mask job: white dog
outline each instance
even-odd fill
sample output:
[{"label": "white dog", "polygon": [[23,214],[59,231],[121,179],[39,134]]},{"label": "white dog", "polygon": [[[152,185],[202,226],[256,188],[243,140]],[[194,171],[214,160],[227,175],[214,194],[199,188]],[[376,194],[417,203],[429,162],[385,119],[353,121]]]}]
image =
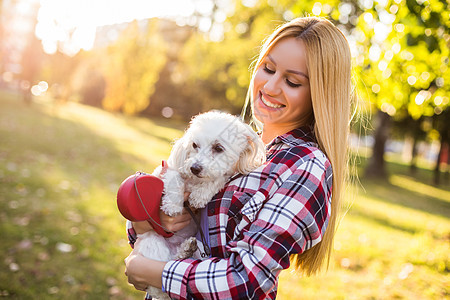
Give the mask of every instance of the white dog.
[{"label": "white dog", "polygon": [[[191,122],[183,137],[176,142],[168,159],[168,168],[158,167],[152,174],[161,177],[164,183],[164,194],[161,208],[166,214],[171,216],[181,213],[183,209],[185,191],[190,193],[188,201],[190,206],[197,209],[205,207],[212,197],[222,189],[226,182],[232,175],[237,173],[246,174],[258,167],[265,161],[265,147],[258,135],[248,126],[232,115],[213,111],[196,116]],[[189,226],[177,232],[171,238],[165,238],[152,231],[139,235],[139,252],[146,257],[161,261],[165,261],[193,256],[194,252],[198,258],[197,241],[194,236],[197,230],[196,225],[192,222]],[[157,288],[150,287],[146,290],[153,298],[164,299],[169,299],[167,295]]]}]

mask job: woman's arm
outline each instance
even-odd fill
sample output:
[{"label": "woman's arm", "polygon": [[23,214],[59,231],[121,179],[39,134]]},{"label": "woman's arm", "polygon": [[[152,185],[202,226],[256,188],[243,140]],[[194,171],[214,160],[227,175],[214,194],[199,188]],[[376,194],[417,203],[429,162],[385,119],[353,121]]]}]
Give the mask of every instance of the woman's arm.
[{"label": "woman's arm", "polygon": [[135,248],[125,260],[126,269],[125,274],[128,278],[128,282],[133,285],[139,290],[145,290],[149,286],[153,286],[158,288],[162,288],[162,283],[161,278],[164,267],[166,263],[164,262],[148,259],[138,253],[138,246],[139,242],[135,244]]},{"label": "woman's arm", "polygon": [[[129,243],[134,250],[130,254],[125,260],[126,268],[125,274],[128,278],[128,282],[133,285],[139,290],[145,290],[149,285],[161,288],[161,276],[165,263],[158,261],[148,259],[139,254],[138,249],[139,240],[138,235],[153,229],[147,221],[135,222],[127,221],[127,231]],[[191,220],[190,214],[184,209],[181,215],[170,217],[160,210],[160,215],[161,225],[165,227],[167,230],[176,232],[187,226]]]}]

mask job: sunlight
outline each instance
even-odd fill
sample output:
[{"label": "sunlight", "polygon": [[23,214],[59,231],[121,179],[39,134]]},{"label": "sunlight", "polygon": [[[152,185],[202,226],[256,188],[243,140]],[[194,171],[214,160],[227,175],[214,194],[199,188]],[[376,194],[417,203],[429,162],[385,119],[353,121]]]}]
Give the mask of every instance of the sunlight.
[{"label": "sunlight", "polygon": [[450,202],[450,192],[440,189],[436,187],[419,182],[415,180],[410,177],[401,175],[392,175],[390,179],[391,184],[410,191],[421,194],[425,196],[431,196],[439,199],[446,202]]},{"label": "sunlight", "polygon": [[46,91],[47,93],[48,87],[49,87],[47,82],[43,81],[42,81],[38,83],[38,84],[31,87],[31,92],[34,96],[38,96],[45,95]]},{"label": "sunlight", "polygon": [[40,0],[40,7],[37,19],[38,21],[35,32],[37,37],[42,40],[44,51],[49,54],[55,53],[59,46],[63,52],[69,55],[74,55],[81,50],[90,50],[94,45],[96,33],[96,28],[100,26],[110,25],[156,17],[176,18],[186,19],[193,15],[196,8],[192,0],[169,0],[165,1],[143,0],[126,1],[120,0]]}]

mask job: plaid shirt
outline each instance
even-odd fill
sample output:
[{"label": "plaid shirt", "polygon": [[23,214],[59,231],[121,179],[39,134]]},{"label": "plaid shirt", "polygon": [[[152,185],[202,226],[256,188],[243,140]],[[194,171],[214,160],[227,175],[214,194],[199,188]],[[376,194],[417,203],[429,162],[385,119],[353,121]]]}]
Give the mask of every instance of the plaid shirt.
[{"label": "plaid shirt", "polygon": [[290,266],[289,255],[303,252],[320,242],[327,226],[330,212],[332,181],[332,171],[330,162],[316,144],[311,129],[303,127],[287,133],[274,139],[267,147],[267,163],[245,176],[241,175],[233,177],[226,186],[212,200],[207,206],[208,214],[209,235],[212,257],[204,260],[185,259],[168,262],[164,269],[162,279],[165,290],[173,299],[275,299],[279,273]]}]

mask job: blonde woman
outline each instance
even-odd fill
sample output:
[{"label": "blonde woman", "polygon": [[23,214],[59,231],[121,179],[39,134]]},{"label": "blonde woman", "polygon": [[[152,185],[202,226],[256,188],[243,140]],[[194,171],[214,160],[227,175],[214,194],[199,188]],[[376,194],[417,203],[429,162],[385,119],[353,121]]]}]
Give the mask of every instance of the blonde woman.
[{"label": "blonde woman", "polygon": [[[281,26],[266,40],[255,65],[249,91],[249,96],[254,119],[262,127],[261,136],[267,147],[267,162],[249,175],[233,177],[223,190],[215,196],[202,215],[202,225],[208,229],[207,242],[211,249],[211,257],[203,260],[189,259],[165,262],[149,260],[133,251],[125,261],[128,281],[141,291],[150,285],[162,288],[173,299],[272,299],[276,297],[278,276],[283,269],[287,269],[292,262],[299,270],[307,275],[314,274],[327,264],[332,246],[347,164],[347,144],[351,111],[351,62],[349,46],[345,36],[331,23],[323,18],[308,17],[296,19]],[[167,228],[177,230],[184,226],[190,217],[185,214],[174,218],[162,216],[162,221]],[[129,228],[130,240],[134,239],[134,232],[146,230],[142,224],[133,224],[135,229]]]}]

